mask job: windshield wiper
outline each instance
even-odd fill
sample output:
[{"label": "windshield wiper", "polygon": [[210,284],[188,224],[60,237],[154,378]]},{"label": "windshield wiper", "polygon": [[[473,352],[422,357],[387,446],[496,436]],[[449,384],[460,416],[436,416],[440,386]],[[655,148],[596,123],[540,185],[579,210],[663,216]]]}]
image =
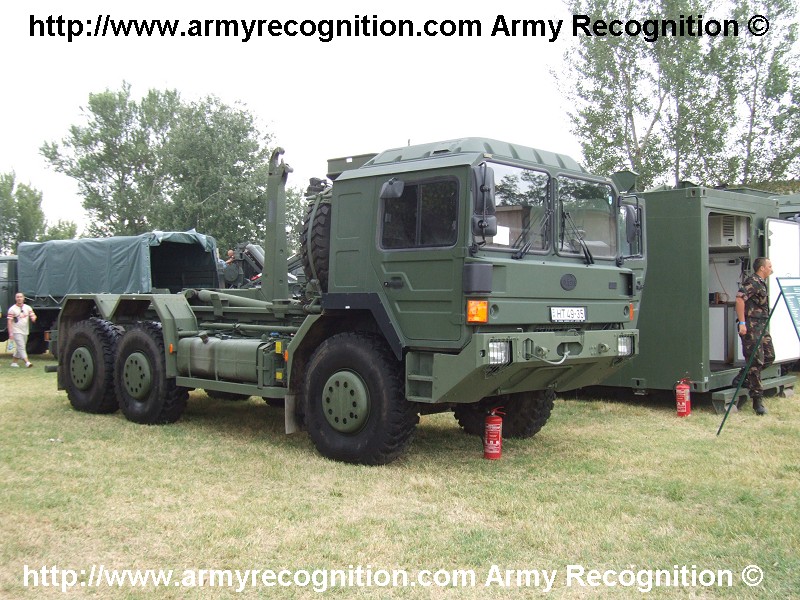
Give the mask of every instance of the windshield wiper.
[{"label": "windshield wiper", "polygon": [[532,246],[532,242],[529,241],[522,246],[522,247],[512,254],[512,259],[516,259],[518,260],[524,257],[529,251]]},{"label": "windshield wiper", "polygon": [[[551,208],[547,208],[543,215],[537,222],[539,226],[539,234],[545,243],[547,239],[547,231],[549,222],[549,218],[552,212]],[[521,232],[514,242],[511,248],[518,248],[520,243],[525,239],[526,239],[533,226],[534,222],[530,221],[526,227]],[[512,254],[512,258],[518,260],[525,256],[530,250],[533,245],[531,241],[527,241],[522,247]],[[544,242],[541,246],[545,246]]]},{"label": "windshield wiper", "polygon": [[[588,247],[576,225],[568,211],[563,211],[562,228],[563,229],[563,222],[566,221],[569,225],[574,235],[574,239],[577,239],[583,251],[587,266],[588,265],[594,264],[594,259]],[[562,240],[563,238],[563,231],[562,232]]]}]

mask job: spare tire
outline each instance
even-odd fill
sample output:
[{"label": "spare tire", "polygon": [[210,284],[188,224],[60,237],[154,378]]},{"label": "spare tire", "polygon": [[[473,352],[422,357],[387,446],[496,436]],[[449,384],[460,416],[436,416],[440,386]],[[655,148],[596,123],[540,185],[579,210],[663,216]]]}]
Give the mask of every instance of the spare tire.
[{"label": "spare tire", "polygon": [[301,254],[303,265],[303,270],[307,280],[318,279],[321,291],[327,292],[328,287],[331,228],[330,218],[331,206],[328,202],[314,202],[309,205],[304,222],[301,243]]}]

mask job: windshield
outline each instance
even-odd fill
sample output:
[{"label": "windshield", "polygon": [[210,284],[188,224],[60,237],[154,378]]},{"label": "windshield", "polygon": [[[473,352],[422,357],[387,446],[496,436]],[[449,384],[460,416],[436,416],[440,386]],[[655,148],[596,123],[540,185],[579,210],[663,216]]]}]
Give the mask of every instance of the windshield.
[{"label": "windshield", "polygon": [[545,251],[549,248],[551,237],[550,233],[551,215],[549,196],[549,177],[547,173],[496,163],[491,163],[495,181],[495,194],[497,225],[497,235],[487,238],[486,247],[523,250],[527,252]]},{"label": "windshield", "polygon": [[558,191],[558,212],[559,229],[557,247],[559,254],[568,255],[589,255],[595,258],[614,258],[617,252],[617,213],[615,208],[614,195],[611,185],[576,179],[560,175],[557,179]]}]

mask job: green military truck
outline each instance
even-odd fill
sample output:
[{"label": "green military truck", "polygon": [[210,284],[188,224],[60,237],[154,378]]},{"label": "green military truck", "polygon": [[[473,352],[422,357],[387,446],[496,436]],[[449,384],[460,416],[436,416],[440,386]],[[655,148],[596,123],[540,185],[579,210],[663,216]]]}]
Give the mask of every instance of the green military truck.
[{"label": "green military truck", "polygon": [[[31,355],[47,352],[50,331],[56,323],[63,299],[67,294],[97,292],[111,293],[163,291],[176,292],[188,287],[216,287],[219,283],[216,242],[212,237],[194,232],[166,232],[156,231],[134,236],[122,236],[49,241],[40,243],[24,242],[19,245],[18,255],[0,256],[0,301],[3,313],[14,303],[16,291],[22,291],[39,318],[31,324],[27,350]],[[8,338],[7,323],[4,317],[0,322],[0,342]]]},{"label": "green military truck", "polygon": [[548,420],[556,391],[573,389],[599,381],[638,353],[637,316],[645,269],[641,208],[637,199],[620,197],[611,181],[588,174],[569,157],[487,139],[469,138],[329,161],[328,180],[312,180],[302,246],[306,282],[301,297],[288,292],[284,189],[290,168],[281,160],[282,149],[272,154],[266,201],[267,224],[261,287],[222,290],[190,289],[180,294],[73,295],[65,299],[59,321],[58,384],[77,410],[104,414],[120,408],[127,419],[144,424],[174,423],[185,410],[190,389],[201,388],[218,396],[260,397],[285,407],[286,432],[305,427],[321,455],[346,462],[378,465],[394,460],[408,447],[420,415],[451,410],[467,432],[480,434],[486,413],[503,406],[505,436],[529,437]]}]

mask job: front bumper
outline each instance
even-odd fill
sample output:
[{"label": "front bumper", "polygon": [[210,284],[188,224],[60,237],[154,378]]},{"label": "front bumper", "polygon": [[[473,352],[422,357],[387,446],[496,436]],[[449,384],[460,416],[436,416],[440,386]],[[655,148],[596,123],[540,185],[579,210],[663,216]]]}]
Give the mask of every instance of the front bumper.
[{"label": "front bumper", "polygon": [[559,392],[595,384],[607,377],[611,372],[638,353],[638,329],[552,332],[480,333],[473,335],[469,344],[458,355],[417,351],[408,352],[406,363],[406,390],[408,400],[429,403],[471,403],[488,396],[552,388]]}]

